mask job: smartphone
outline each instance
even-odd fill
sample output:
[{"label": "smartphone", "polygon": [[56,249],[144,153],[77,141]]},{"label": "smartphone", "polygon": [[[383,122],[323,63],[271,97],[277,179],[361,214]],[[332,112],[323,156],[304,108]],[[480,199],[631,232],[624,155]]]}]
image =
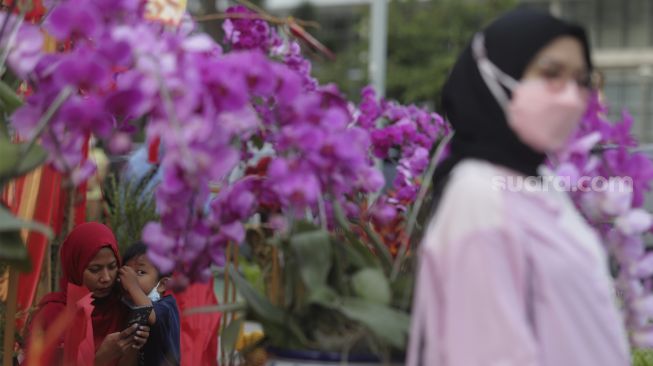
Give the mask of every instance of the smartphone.
[{"label": "smartphone", "polygon": [[140,325],[147,325],[150,313],[153,309],[153,306],[140,306],[131,308],[127,323],[129,327],[130,326],[137,322]]}]

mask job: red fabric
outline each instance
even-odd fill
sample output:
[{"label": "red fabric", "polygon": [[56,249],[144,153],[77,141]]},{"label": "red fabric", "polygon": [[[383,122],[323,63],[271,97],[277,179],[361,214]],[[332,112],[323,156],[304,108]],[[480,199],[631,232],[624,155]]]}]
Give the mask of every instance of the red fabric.
[{"label": "red fabric", "polygon": [[[38,22],[42,18],[45,13],[46,9],[43,5],[41,0],[31,0],[31,6],[28,11],[24,16],[25,20],[34,23]],[[13,3],[13,0],[5,0],[4,2],[6,6],[10,7]],[[29,2],[22,0],[18,2],[22,6],[26,6]],[[14,11],[15,14],[19,14],[20,10],[17,6]]]},{"label": "red fabric", "polygon": [[75,315],[71,322],[74,325],[75,331],[65,333],[64,345],[65,344],[63,357],[64,365],[93,365],[95,357],[96,346],[87,340],[94,338],[94,329],[92,322],[88,321],[92,318],[92,313],[94,309],[91,293],[84,286],[77,286],[69,283],[67,290],[67,304],[68,310]]},{"label": "red fabric", "polygon": [[25,182],[25,176],[17,177],[14,181],[12,192],[8,188],[10,185],[5,186],[5,188],[2,193],[2,203],[7,206],[14,215],[17,215],[20,205],[22,194],[23,187]]},{"label": "red fabric", "polygon": [[184,311],[193,308],[203,306],[217,305],[218,302],[215,296],[213,279],[206,284],[194,284],[188,287],[184,292],[174,295],[176,299],[181,315],[181,366],[194,366],[198,365],[209,366],[218,366],[217,360],[218,348],[217,339],[221,316],[219,312],[188,315],[184,315]]},{"label": "red fabric", "polygon": [[88,222],[77,226],[73,229],[64,241],[61,247],[61,257],[63,273],[61,280],[62,289],[65,289],[68,282],[69,282],[81,287],[83,279],[83,274],[88,264],[101,248],[108,247],[113,251],[118,260],[120,258],[116,240],[112,231],[106,226],[100,223],[94,222]]},{"label": "red fabric", "polygon": [[152,164],[157,164],[159,159],[158,155],[160,144],[160,139],[161,138],[157,137],[149,144],[148,149],[148,162]]},{"label": "red fabric", "polygon": [[[34,231],[29,234],[27,241],[27,247],[32,264],[32,271],[25,273],[20,273],[18,282],[20,290],[17,299],[19,314],[23,315],[17,319],[17,329],[22,329],[28,312],[23,310],[30,309],[33,303],[43,264],[48,242],[47,238],[39,232]],[[48,226],[53,221],[54,207],[56,204],[56,197],[60,191],[61,175],[54,170],[51,166],[47,165],[42,168],[41,181],[33,219]]]},{"label": "red fabric", "polygon": [[56,295],[62,294],[58,292],[46,295],[40,305],[38,310],[33,316],[26,334],[26,354],[27,358],[23,365],[61,365],[63,357],[63,337],[49,347],[44,347],[41,354],[36,355],[37,359],[33,359],[32,350],[33,337],[37,329],[43,329],[44,333],[48,330],[54,328],[53,326],[58,317],[65,313],[66,307],[65,302]]},{"label": "red fabric", "polygon": [[[47,333],[48,328],[66,309],[70,298],[77,306],[75,313],[75,326],[67,329],[64,339],[72,341],[64,343],[64,355],[68,355],[72,352],[76,353],[78,359],[85,359],[89,349],[97,350],[106,336],[111,333],[121,331],[125,323],[126,309],[121,303],[118,289],[106,298],[95,300],[92,305],[86,304],[84,296],[90,296],[88,290],[83,286],[83,274],[88,264],[101,248],[108,247],[113,251],[119,263],[120,257],[115,237],[109,228],[102,224],[94,222],[90,222],[79,225],[73,229],[63,243],[60,251],[63,273],[60,284],[62,291],[48,294],[42,300],[31,324],[42,324],[43,328]],[[43,363],[54,366],[58,363],[61,356],[52,350],[47,350]],[[69,289],[74,289],[74,293],[68,293]],[[31,328],[28,333],[28,337],[33,332]],[[90,337],[89,328],[93,333]],[[80,291],[85,291],[83,297]],[[92,306],[91,313],[88,306]],[[29,339],[26,347],[29,348]],[[77,322],[82,322],[78,327]],[[77,302],[83,300],[81,304]]]}]

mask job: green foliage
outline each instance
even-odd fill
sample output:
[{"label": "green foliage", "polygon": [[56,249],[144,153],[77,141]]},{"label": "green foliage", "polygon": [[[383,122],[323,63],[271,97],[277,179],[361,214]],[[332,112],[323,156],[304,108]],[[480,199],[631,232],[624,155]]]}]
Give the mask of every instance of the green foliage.
[{"label": "green foliage", "polygon": [[0,82],[0,108],[9,114],[13,113],[17,109],[22,105],[22,101],[16,94],[11,86],[4,82]]},{"label": "green foliage", "polygon": [[[473,34],[502,12],[516,5],[518,0],[494,0],[480,1],[458,0],[410,0],[398,1],[390,1],[388,16],[387,96],[402,103],[435,104],[439,101],[441,88],[456,58]],[[323,83],[334,82],[352,99],[357,99],[361,87],[367,83],[367,55],[369,40],[369,11],[367,6],[356,7],[347,12],[335,14],[319,13],[311,5],[302,5],[293,13],[297,18],[317,21],[322,27],[317,30],[308,29],[312,34],[336,53],[337,58],[334,62],[316,55],[312,59],[316,77]]]},{"label": "green foliage", "polygon": [[[341,219],[342,223],[336,231],[328,231],[306,221],[295,222],[292,233],[282,237],[267,238],[263,245],[278,249],[280,267],[274,277],[267,277],[265,294],[257,290],[230,266],[229,271],[238,290],[248,305],[247,318],[262,323],[268,345],[284,348],[339,352],[344,355],[350,352],[376,352],[381,358],[395,350],[404,350],[409,326],[408,313],[393,306],[395,294],[388,278],[392,263],[383,263],[381,257],[372,254],[372,248],[365,245],[358,236],[351,233],[350,223]],[[280,293],[270,292],[275,282],[269,278],[278,278]],[[262,270],[268,272],[275,271],[274,267],[266,266]]]},{"label": "green foliage", "polygon": [[113,175],[110,176],[104,190],[106,199],[108,206],[108,223],[115,233],[121,253],[123,253],[127,247],[137,241],[141,240],[141,234],[144,227],[148,222],[158,220],[153,192],[154,188],[148,187],[150,182],[157,172],[157,168],[153,168],[150,172],[140,179],[136,180],[119,180]]},{"label": "green foliage", "polygon": [[336,55],[336,60],[331,60],[305,46],[304,53],[311,61],[315,77],[323,84],[335,82],[341,90],[350,98],[357,100],[361,89],[367,82],[367,60],[365,53],[367,49],[366,21],[367,7],[358,7],[346,12],[339,12],[328,9],[319,9],[307,2],[305,2],[293,11],[292,15],[299,19],[317,22],[320,28],[309,27],[305,29]]},{"label": "green foliage", "polygon": [[261,268],[257,265],[248,261],[245,257],[241,256],[239,258],[239,269],[247,282],[255,289],[260,293],[265,293],[265,285],[263,280],[263,276]]},{"label": "green foliage", "polygon": [[653,366],[653,350],[649,349],[634,349],[632,352],[632,361],[633,366]]},{"label": "green foliage", "polygon": [[16,217],[4,206],[0,206],[0,260],[12,266],[20,271],[26,272],[31,270],[31,263],[29,259],[27,248],[23,241],[21,234],[21,229],[26,229],[40,232],[45,235],[50,239],[52,238],[52,232],[50,228],[44,225],[34,221],[28,221],[22,220]]},{"label": "green foliage", "polygon": [[409,0],[391,2],[389,13],[388,61],[387,76],[387,95],[404,103],[438,102],[440,97],[439,92],[453,63],[472,35],[499,14],[515,5],[518,1],[512,0],[473,1],[450,0],[426,1]]},{"label": "green foliage", "polygon": [[0,178],[3,182],[25,174],[39,166],[46,160],[47,154],[41,146],[27,143],[12,143],[7,140],[3,140],[0,144],[0,156],[3,156],[2,162],[0,162]]},{"label": "green foliage", "polygon": [[378,269],[370,268],[365,268],[356,272],[352,277],[352,286],[355,294],[365,300],[385,305],[389,304],[391,299],[391,291],[389,283],[383,272]]},{"label": "green foliage", "polygon": [[243,318],[236,318],[231,321],[221,334],[221,339],[220,343],[222,350],[222,354],[232,354],[235,350],[239,335],[243,326]]},{"label": "green foliage", "polygon": [[290,246],[295,256],[302,259],[298,264],[302,281],[306,284],[315,287],[321,287],[326,285],[326,281],[331,268],[332,250],[328,232],[321,230],[310,231],[299,233],[290,238]]},{"label": "green foliage", "polygon": [[[47,157],[46,151],[33,140],[20,143],[13,143],[9,138],[7,133],[6,122],[8,115],[21,105],[21,100],[6,83],[0,80],[0,111],[2,130],[0,134],[0,183],[0,190],[4,189],[7,183],[28,173],[44,163]],[[15,217],[8,207],[0,204],[0,263],[12,266],[21,271],[30,271],[31,265],[27,250],[21,235],[21,230],[25,229],[40,232],[51,240],[52,232],[49,227],[36,222],[23,220]]]}]

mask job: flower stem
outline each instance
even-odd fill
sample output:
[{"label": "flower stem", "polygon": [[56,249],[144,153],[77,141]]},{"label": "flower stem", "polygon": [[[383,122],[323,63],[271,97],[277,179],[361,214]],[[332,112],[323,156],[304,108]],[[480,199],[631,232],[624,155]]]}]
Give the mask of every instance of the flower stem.
[{"label": "flower stem", "polygon": [[451,133],[443,138],[431,159],[429,167],[423,176],[422,182],[418,196],[410,212],[410,215],[406,227],[406,234],[401,243],[398,254],[395,259],[390,279],[391,281],[395,281],[399,273],[402,264],[405,258],[418,214],[420,210],[426,194],[431,185],[431,180],[430,178],[433,174],[437,165],[440,160],[445,148],[455,133]]},{"label": "flower stem", "polygon": [[73,91],[72,87],[68,86],[62,89],[53,102],[46,111],[43,115],[38,122],[34,133],[24,151],[25,154],[30,151],[33,146],[40,137],[48,124],[54,115],[66,100],[72,95]]},{"label": "flower stem", "polygon": [[[8,39],[5,45],[0,56],[0,76],[4,75],[5,67],[5,63],[9,53],[16,39],[19,30],[22,24],[26,13],[27,7],[21,7],[20,12],[18,19],[12,29]],[[8,14],[7,13],[7,17],[3,27],[8,23],[7,19],[12,15]]]}]

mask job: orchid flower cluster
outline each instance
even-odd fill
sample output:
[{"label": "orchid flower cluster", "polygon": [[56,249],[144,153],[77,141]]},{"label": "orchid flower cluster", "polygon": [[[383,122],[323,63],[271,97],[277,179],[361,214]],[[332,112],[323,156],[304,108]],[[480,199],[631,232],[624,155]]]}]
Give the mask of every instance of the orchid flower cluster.
[{"label": "orchid flower cluster", "polygon": [[[59,42],[68,45],[57,53],[28,55],[37,61],[21,72],[33,91],[24,104],[12,117],[11,123],[20,135],[29,136],[39,133],[55,167],[71,175],[74,185],[83,182],[94,170],[94,165],[83,157],[82,148],[91,134],[107,141],[114,152],[129,151],[133,132],[143,123],[148,142],[160,141],[163,154],[160,163],[164,178],[156,190],[156,205],[162,221],[150,223],[144,228],[143,239],[150,246],[149,256],[163,272],[176,272],[180,284],[209,279],[211,265],[224,263],[224,249],[230,243],[238,244],[245,239],[244,223],[262,207],[273,208],[270,224],[280,217],[310,217],[326,227],[333,218],[332,205],[336,201],[351,215],[358,214],[357,202],[382,188],[384,180],[371,155],[372,139],[368,130],[356,124],[351,105],[333,85],[320,86],[310,74],[310,63],[301,57],[299,45],[291,40],[283,40],[264,20],[233,17],[224,23],[226,51],[205,34],[194,32],[193,24],[187,21],[175,27],[146,20],[141,0],[71,0],[58,3],[45,20],[43,28]],[[234,7],[228,13],[254,14],[246,8]],[[260,167],[259,174],[243,174],[254,165]],[[52,111],[50,122],[43,125],[43,117]]]},{"label": "orchid flower cluster", "polygon": [[[653,178],[653,161],[643,153],[630,151],[639,143],[630,135],[633,119],[625,110],[620,121],[613,123],[607,118],[608,111],[596,95],[592,100],[577,135],[567,148],[556,157],[555,173],[559,176],[570,177],[571,185],[584,184],[578,180],[582,176],[603,178],[607,189],[596,190],[588,189],[578,189],[570,191],[572,198],[583,215],[597,230],[618,266],[618,272],[616,284],[619,295],[623,302],[626,324],[628,328],[631,342],[634,346],[653,347],[653,334],[650,321],[653,316],[652,278],[653,274],[653,253],[646,253],[644,237],[652,230],[653,216],[642,208],[646,192],[650,191]],[[632,184],[618,184],[617,180],[626,177],[632,180]]]},{"label": "orchid flower cluster", "polygon": [[[42,52],[44,36],[36,26],[25,24],[19,27],[15,43],[2,43],[12,49],[17,62],[8,64],[18,76],[27,81],[33,92],[25,101],[25,105],[14,113],[11,120],[13,126],[20,136],[28,139],[40,134],[42,145],[49,151],[52,162],[57,169],[70,173],[73,183],[78,184],[85,180],[94,172],[95,166],[83,158],[82,149],[90,134],[110,142],[109,146],[119,150],[129,146],[128,133],[135,128],[130,122],[144,112],[146,105],[141,103],[146,99],[139,88],[118,84],[115,77],[116,70],[127,68],[133,61],[133,55],[129,46],[115,31],[122,25],[136,22],[140,2],[127,0],[115,1],[97,1],[63,2],[53,9],[43,25],[43,29],[60,43],[61,52],[47,54]],[[53,115],[44,125],[44,116]],[[76,44],[74,48],[68,47],[72,43]]]},{"label": "orchid flower cluster", "polygon": [[436,142],[451,132],[449,124],[438,114],[413,105],[404,106],[392,101],[378,98],[373,88],[365,87],[361,94],[361,102],[358,109],[357,123],[371,133],[373,148],[373,154],[376,158],[396,163],[396,174],[391,189],[377,200],[373,216],[373,221],[380,226],[387,224],[399,213],[406,212],[415,201],[421,184],[420,180],[429,165],[432,150]]}]

